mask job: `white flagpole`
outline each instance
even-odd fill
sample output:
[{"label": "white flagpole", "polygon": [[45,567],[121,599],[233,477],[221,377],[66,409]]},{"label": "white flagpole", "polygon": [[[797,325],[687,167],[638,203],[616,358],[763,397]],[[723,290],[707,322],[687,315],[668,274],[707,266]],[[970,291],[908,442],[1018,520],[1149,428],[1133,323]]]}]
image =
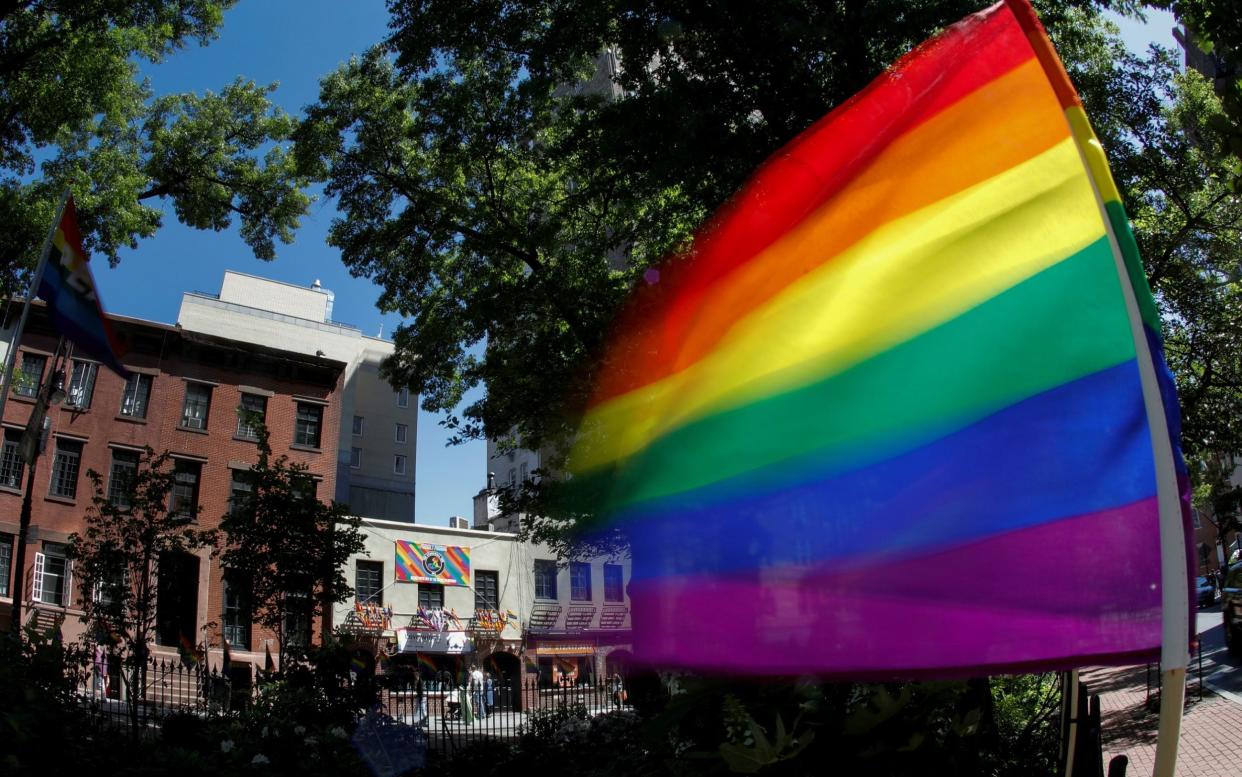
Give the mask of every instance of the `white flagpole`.
[{"label": "white flagpole", "polygon": [[71,190],[66,188],[43,246],[40,259],[37,265],[28,290],[22,312],[12,338],[6,355],[2,381],[0,385],[0,420],[2,420],[14,370],[16,352],[24,332],[32,300],[37,293],[51,250],[53,238],[63,216],[65,208],[71,195]]},{"label": "white flagpole", "polygon": [[[1184,703],[1186,673],[1189,662],[1189,594],[1184,527],[1172,443],[1154,363],[1133,287],[1097,181],[1090,176],[1112,249],[1131,324],[1154,460],[1156,478],[1161,565],[1160,578],[1162,605],[1161,675],[1160,707],[1153,777],[1174,777]],[[1080,138],[1075,134],[1084,165],[1091,169],[1088,154],[1103,157],[1103,151],[1095,137]]]}]

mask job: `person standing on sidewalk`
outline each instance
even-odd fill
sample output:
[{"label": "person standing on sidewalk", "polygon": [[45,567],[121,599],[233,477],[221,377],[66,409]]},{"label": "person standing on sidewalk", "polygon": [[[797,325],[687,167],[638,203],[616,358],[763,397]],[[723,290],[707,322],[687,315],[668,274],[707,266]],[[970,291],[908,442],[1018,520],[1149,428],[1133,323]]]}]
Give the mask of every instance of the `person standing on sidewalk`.
[{"label": "person standing on sidewalk", "polygon": [[418,726],[422,727],[426,725],[428,717],[426,694],[426,689],[421,672],[417,677],[415,684],[415,691],[417,707]]},{"label": "person standing on sidewalk", "polygon": [[474,712],[477,717],[482,718],[486,717],[486,711],[483,707],[484,678],[482,672],[476,663],[471,670],[469,678],[469,684],[471,695],[471,701]]}]

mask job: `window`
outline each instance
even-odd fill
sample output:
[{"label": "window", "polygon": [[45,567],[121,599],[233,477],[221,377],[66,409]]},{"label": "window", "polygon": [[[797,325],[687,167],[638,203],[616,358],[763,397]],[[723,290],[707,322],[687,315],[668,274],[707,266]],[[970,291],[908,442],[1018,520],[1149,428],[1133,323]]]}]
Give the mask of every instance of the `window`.
[{"label": "window", "polygon": [[298,445],[316,448],[320,447],[323,407],[317,404],[298,402],[296,416],[294,442]]},{"label": "window", "polygon": [[444,608],[444,586],[435,584],[426,584],[420,583],[418,586],[418,606],[429,610],[434,609],[438,610]]},{"label": "window", "polygon": [[498,582],[499,572],[493,571],[476,570],[475,575],[475,609],[498,610],[498,588]]},{"label": "window", "polygon": [[547,560],[535,560],[534,565],[535,587],[535,597],[539,599],[557,599],[557,569],[555,561]]},{"label": "window", "polygon": [[187,382],[185,393],[181,422],[182,428],[206,430],[212,387],[206,384]]},{"label": "window", "polygon": [[82,450],[82,442],[58,439],[56,443],[56,450],[53,463],[50,495],[72,499],[76,497],[76,488]]},{"label": "window", "polygon": [[525,461],[520,466],[520,478],[521,482],[525,483],[529,480],[528,465]]},{"label": "window", "polygon": [[359,437],[363,436],[364,430],[364,417],[356,415],[353,416],[352,429],[352,434]]},{"label": "window", "polygon": [[12,376],[13,392],[20,396],[33,397],[37,395],[41,382],[43,372],[47,362],[47,357],[23,351],[21,368]]},{"label": "window", "polygon": [[401,454],[394,454],[394,474],[405,474],[406,468],[406,456]]},{"label": "window", "polygon": [[82,410],[88,409],[91,402],[98,365],[90,362],[74,360],[71,378],[65,401],[65,405]]},{"label": "window", "polygon": [[199,638],[197,614],[200,558],[192,554],[181,552],[164,552],[158,556],[156,575],[156,599],[155,628],[157,644],[168,646],[191,645],[196,644]]},{"label": "window", "polygon": [[242,393],[238,410],[238,419],[236,431],[236,436],[243,439],[258,440],[260,436],[260,430],[265,421],[267,398],[256,394]]},{"label": "window", "polygon": [[13,535],[0,535],[0,596],[7,597],[10,595],[10,583],[12,568]]},{"label": "window", "polygon": [[175,463],[173,484],[170,501],[170,512],[174,515],[193,520],[198,510],[199,484],[201,473],[201,464],[197,462],[178,459]]},{"label": "window", "polygon": [[618,564],[603,564],[604,588],[604,601],[609,602],[620,602],[624,601],[623,567]]},{"label": "window", "polygon": [[575,601],[591,601],[591,564],[575,562],[570,564],[571,599]]},{"label": "window", "polygon": [[143,374],[132,373],[125,386],[122,397],[120,415],[136,418],[145,418],[147,414],[148,403],[152,385],[152,376]]},{"label": "window", "polygon": [[249,478],[249,471],[233,469],[231,473],[231,481],[229,503],[229,514],[234,514],[243,508],[253,488]]},{"label": "window", "polygon": [[284,629],[288,645],[296,647],[305,647],[309,645],[311,634],[311,613],[313,605],[311,597],[307,593],[295,592],[285,593],[284,610]]},{"label": "window", "polygon": [[137,452],[118,450],[113,450],[107,497],[109,502],[119,508],[126,509],[130,507],[132,490],[137,474],[139,456]]},{"label": "window", "polygon": [[404,408],[408,407],[409,395],[408,388],[401,388],[396,393],[396,402],[398,407]]},{"label": "window", "polygon": [[35,563],[34,578],[32,582],[32,597],[34,601],[62,606],[67,606],[71,595],[71,574],[72,564],[66,557],[66,549],[64,545],[44,543],[43,552],[35,554]]},{"label": "window", "polygon": [[248,650],[250,641],[250,616],[248,602],[248,587],[240,576],[233,574],[226,574],[224,580],[222,624],[224,640],[232,647]]},{"label": "window", "polygon": [[350,451],[350,467],[355,469],[360,468],[361,464],[362,449],[357,447],[352,447]]},{"label": "window", "polygon": [[0,485],[20,489],[24,462],[19,452],[20,443],[22,432],[17,430],[4,429],[3,446],[0,452]]},{"label": "window", "polygon": [[382,592],[383,562],[379,561],[364,561],[360,560],[356,562],[355,600],[360,603],[369,603],[379,605],[383,604]]},{"label": "window", "polygon": [[407,441],[407,424],[396,423],[395,426],[395,442],[399,444],[405,444]]}]

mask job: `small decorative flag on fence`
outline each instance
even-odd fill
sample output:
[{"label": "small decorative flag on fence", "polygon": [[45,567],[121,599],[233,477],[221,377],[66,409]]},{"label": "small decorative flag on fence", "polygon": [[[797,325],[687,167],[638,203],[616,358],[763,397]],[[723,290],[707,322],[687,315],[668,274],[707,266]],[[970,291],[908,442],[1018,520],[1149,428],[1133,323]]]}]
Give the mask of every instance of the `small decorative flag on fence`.
[{"label": "small decorative flag on fence", "polygon": [[410,542],[397,540],[395,544],[395,579],[399,582],[426,583],[470,587],[470,565],[469,548]]},{"label": "small decorative flag on fence", "polygon": [[1177,516],[1177,406],[1159,342],[1160,323],[1117,191],[1069,78],[1026,0],[1011,0],[969,17],[913,51],[864,90],[779,151],[698,236],[691,255],[653,272],[620,321],[570,460],[567,506],[594,516],[589,531],[625,531],[633,552],[632,603],[637,657],[654,662],[750,672],[886,677],[955,676],[1154,658],[1161,641],[1160,513]]},{"label": "small decorative flag on fence", "polygon": [[53,236],[51,246],[36,294],[47,303],[49,313],[57,330],[84,353],[98,360],[123,377],[129,374],[118,360],[127,351],[104,314],[86,252],[83,247],[73,199],[69,196]]}]

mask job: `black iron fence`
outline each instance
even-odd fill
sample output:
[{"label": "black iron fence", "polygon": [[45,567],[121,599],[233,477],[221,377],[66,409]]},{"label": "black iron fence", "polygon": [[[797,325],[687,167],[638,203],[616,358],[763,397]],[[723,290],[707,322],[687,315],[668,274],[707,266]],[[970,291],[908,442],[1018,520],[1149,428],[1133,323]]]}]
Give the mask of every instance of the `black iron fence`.
[{"label": "black iron fence", "polygon": [[[416,730],[427,739],[429,750],[449,752],[477,740],[510,740],[525,732],[554,733],[558,726],[570,726],[597,715],[629,709],[632,705],[624,682],[551,686],[532,676],[523,682],[504,677],[477,688],[401,675],[375,676],[373,686],[351,685],[354,690],[368,689],[355,697],[367,701],[355,710],[359,717],[378,712],[386,720]],[[78,698],[99,726],[155,731],[172,714],[227,715],[240,711],[258,694],[264,693],[262,677],[253,682],[248,671],[231,677],[215,669],[173,658],[152,658],[136,674],[131,666],[98,664],[78,675]]]},{"label": "black iron fence", "polygon": [[431,750],[451,751],[469,742],[486,739],[513,739],[522,733],[539,730],[542,734],[600,714],[630,709],[631,705],[623,682],[619,687],[613,683],[566,685],[542,685],[533,677],[524,682],[500,682],[478,689],[442,684],[420,683],[416,680],[398,677],[379,677],[381,710],[395,720],[424,730]]}]

